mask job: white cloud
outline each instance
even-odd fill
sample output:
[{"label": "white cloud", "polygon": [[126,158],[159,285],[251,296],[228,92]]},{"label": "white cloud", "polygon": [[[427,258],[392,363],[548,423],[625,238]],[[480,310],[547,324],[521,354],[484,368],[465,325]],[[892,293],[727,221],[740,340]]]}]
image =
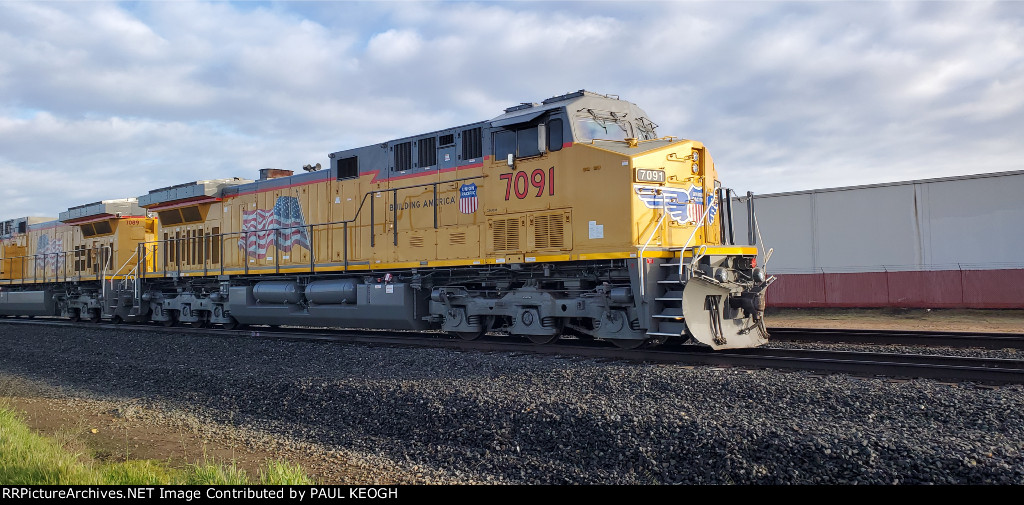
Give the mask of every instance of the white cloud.
[{"label": "white cloud", "polygon": [[387,63],[400,63],[405,62],[417,56],[423,45],[419,34],[410,30],[396,30],[392,29],[375,35],[368,41],[368,57]]},{"label": "white cloud", "polygon": [[1024,127],[1024,3],[831,3],[713,2],[553,3],[300,3],[144,2],[125,4],[86,2],[0,3],[0,167],[5,183],[0,215],[12,216],[102,199],[138,195],[155,187],[201,178],[254,175],[258,167],[292,168],[325,160],[328,152],[494,117],[505,107],[583,88],[620,95],[648,111],[663,133],[701,140],[711,148],[724,182],[741,190],[768,192],[1021,168],[1024,148],[1015,134]]}]

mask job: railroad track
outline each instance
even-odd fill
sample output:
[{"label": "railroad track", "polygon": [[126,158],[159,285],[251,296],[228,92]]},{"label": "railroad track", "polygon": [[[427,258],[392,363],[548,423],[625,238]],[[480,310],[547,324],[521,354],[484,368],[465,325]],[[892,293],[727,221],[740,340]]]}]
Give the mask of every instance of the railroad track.
[{"label": "railroad track", "polygon": [[772,341],[787,341],[837,343],[869,344],[947,346],[956,347],[971,347],[995,349],[1011,348],[1024,350],[1024,334],[1018,333],[955,332],[947,331],[879,330],[798,328],[776,328],[768,328]]},{"label": "railroad track", "polygon": [[912,354],[796,349],[765,348],[716,351],[701,347],[678,345],[668,345],[650,349],[623,350],[605,342],[574,339],[560,339],[556,344],[538,345],[529,342],[491,336],[472,341],[459,340],[441,332],[331,330],[322,329],[253,327],[243,330],[174,327],[170,328],[154,325],[86,324],[54,319],[0,319],[0,326],[43,325],[72,329],[82,328],[182,333],[221,338],[254,338],[291,341],[315,341],[379,345],[446,348],[463,350],[575,356],[602,359],[712,366],[792,369],[831,373],[846,373],[874,376],[907,377],[992,383],[1024,383],[1024,360]]}]

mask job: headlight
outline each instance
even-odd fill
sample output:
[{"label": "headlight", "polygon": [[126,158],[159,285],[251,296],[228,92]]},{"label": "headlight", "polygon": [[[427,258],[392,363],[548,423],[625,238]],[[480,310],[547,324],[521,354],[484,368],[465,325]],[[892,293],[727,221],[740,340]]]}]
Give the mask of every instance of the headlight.
[{"label": "headlight", "polygon": [[694,150],[692,153],[692,158],[694,162],[699,162],[700,154],[699,156],[699,151]]},{"label": "headlight", "polygon": [[693,173],[696,174],[699,172],[699,167],[697,163],[693,163],[691,168]]}]

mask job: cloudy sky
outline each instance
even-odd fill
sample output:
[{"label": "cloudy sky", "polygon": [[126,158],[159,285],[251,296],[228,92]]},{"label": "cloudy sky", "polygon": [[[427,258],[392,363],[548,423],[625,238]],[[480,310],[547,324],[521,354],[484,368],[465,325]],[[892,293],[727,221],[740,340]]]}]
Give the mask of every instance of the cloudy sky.
[{"label": "cloudy sky", "polygon": [[580,89],[616,94],[641,106],[660,126],[658,133],[702,140],[711,150],[725,184],[740,191],[773,192],[1024,169],[1024,2],[447,2],[33,2],[0,0],[0,217],[53,216],[68,207],[97,200],[138,196],[153,188],[205,178],[255,177],[260,167],[299,169],[304,163],[326,163],[329,152],[498,116],[505,107]]}]

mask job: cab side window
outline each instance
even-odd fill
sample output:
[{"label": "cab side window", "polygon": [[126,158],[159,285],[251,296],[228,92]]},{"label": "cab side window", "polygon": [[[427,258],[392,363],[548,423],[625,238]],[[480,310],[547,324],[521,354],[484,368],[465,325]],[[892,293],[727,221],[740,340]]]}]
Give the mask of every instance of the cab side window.
[{"label": "cab side window", "polygon": [[547,122],[547,149],[550,151],[557,151],[561,149],[563,145],[563,124],[562,119],[553,119]]},{"label": "cab side window", "polygon": [[535,156],[541,154],[541,146],[539,140],[539,128],[535,126],[518,130],[517,129],[518,157],[526,157]]},{"label": "cab side window", "polygon": [[494,143],[494,152],[495,160],[505,160],[509,154],[516,155],[516,144],[517,140],[515,132],[506,130],[502,130],[494,133],[493,137]]},{"label": "cab side window", "polygon": [[539,128],[536,126],[514,130],[503,130],[497,131],[493,135],[495,160],[503,160],[507,158],[508,154],[513,154],[516,158],[536,156],[543,152],[543,147],[539,140]]}]

